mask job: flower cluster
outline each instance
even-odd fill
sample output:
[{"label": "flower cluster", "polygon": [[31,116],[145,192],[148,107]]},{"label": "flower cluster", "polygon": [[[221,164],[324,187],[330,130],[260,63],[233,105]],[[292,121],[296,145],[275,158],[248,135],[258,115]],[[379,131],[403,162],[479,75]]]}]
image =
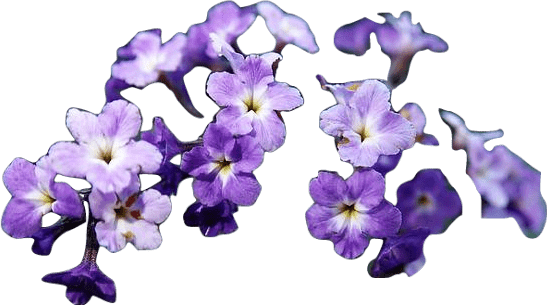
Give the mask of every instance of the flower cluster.
[{"label": "flower cluster", "polygon": [[[233,2],[223,2],[210,9],[205,22],[191,26],[186,33],[177,33],[168,42],[162,43],[161,30],[155,29],[139,32],[124,46],[118,49],[116,62],[112,65],[111,76],[105,85],[106,103],[99,115],[73,107],[66,115],[66,125],[75,141],[53,143],[47,154],[34,163],[21,158],[15,159],[4,172],[4,182],[12,197],[5,210],[1,222],[3,230],[13,238],[34,238],[33,252],[40,255],[49,255],[55,241],[66,232],[86,222],[87,216],[87,241],[82,264],[68,271],[46,275],[42,281],[67,286],[66,297],[74,304],[85,304],[94,296],[109,302],[116,301],[115,283],[101,271],[96,262],[100,246],[112,252],[122,251],[129,242],[138,250],[156,249],[163,243],[159,228],[171,212],[171,196],[177,194],[179,184],[186,178],[193,178],[193,191],[197,201],[186,209],[183,220],[188,226],[199,227],[203,235],[210,237],[234,232],[238,227],[233,216],[240,206],[251,206],[258,198],[262,187],[252,172],[261,165],[265,152],[273,152],[284,143],[286,132],[281,112],[292,110],[304,104],[299,89],[275,80],[277,64],[281,59],[280,51],[288,44],[293,44],[311,53],[319,51],[307,22],[296,16],[286,13],[272,3],[266,1],[241,8]],[[183,77],[196,66],[204,66],[213,71],[207,82],[206,94],[221,108],[198,140],[187,142],[180,141],[160,117],[154,118],[152,130],[141,131],[142,119],[138,107],[122,98],[122,91],[130,87],[141,88],[156,82],[164,83],[188,112],[197,117],[202,116],[191,103]],[[235,42],[253,23],[257,16],[262,16],[277,42],[274,52],[258,55],[244,55]],[[66,183],[54,181],[57,175],[86,180],[92,188],[77,191]],[[148,189],[141,190],[140,174],[152,174],[160,177],[160,181]],[[42,227],[42,217],[49,212],[59,214],[59,221],[48,227]],[[172,163],[172,158],[181,155],[181,164]],[[85,202],[90,207],[86,216]]]},{"label": "flower cluster", "polygon": [[[403,272],[410,276],[419,271],[425,263],[423,247],[426,238],[432,234],[442,234],[462,212],[461,200],[446,178],[439,169],[426,169],[418,172],[414,179],[401,185],[397,193],[397,205],[393,206],[385,197],[385,176],[397,166],[404,150],[411,148],[415,142],[433,146],[440,145],[435,136],[425,133],[426,117],[420,106],[414,103],[407,103],[396,113],[391,104],[391,91],[406,78],[409,69],[400,63],[409,62],[414,53],[426,47],[420,39],[429,39],[436,36],[423,33],[420,26],[413,26],[410,21],[410,13],[404,12],[398,20],[390,14],[383,14],[387,22],[381,26],[365,18],[357,22],[340,28],[335,35],[335,44],[340,50],[362,56],[370,46],[369,37],[372,32],[376,33],[383,50],[392,60],[392,66],[387,81],[373,79],[335,84],[327,82],[322,75],[317,76],[322,88],[333,94],[336,104],[320,113],[320,128],[335,139],[335,145],[342,161],[348,162],[355,168],[353,173],[346,181],[335,172],[320,171],[318,177],[310,181],[309,191],[314,203],[306,212],[308,228],[312,236],[319,239],[328,239],[333,242],[336,253],[348,259],[353,259],[362,255],[372,238],[383,239],[383,245],[375,260],[370,262],[368,270],[371,277],[387,277]],[[394,71],[394,65],[406,72]]]},{"label": "flower cluster", "polygon": [[442,119],[450,128],[452,132],[452,145],[454,150],[464,149],[467,154],[467,173],[474,183],[477,190],[481,196],[482,202],[482,218],[505,218],[512,217],[516,220],[522,231],[528,238],[534,238],[540,235],[545,225],[547,214],[547,207],[540,191],[540,172],[531,166],[503,145],[498,145],[489,151],[483,146],[487,141],[503,136],[503,132],[499,130],[487,132],[470,131],[467,127],[464,120],[453,112],[440,109],[440,114]]}]

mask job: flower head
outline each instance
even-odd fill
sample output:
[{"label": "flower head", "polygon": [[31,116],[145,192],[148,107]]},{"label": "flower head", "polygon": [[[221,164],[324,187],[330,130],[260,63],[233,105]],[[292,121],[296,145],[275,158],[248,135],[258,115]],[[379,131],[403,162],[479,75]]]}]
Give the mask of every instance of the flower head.
[{"label": "flower head", "polygon": [[260,56],[252,55],[246,57],[233,51],[232,47],[212,36],[220,53],[229,61],[234,73],[220,72],[211,74],[207,83],[207,94],[222,108],[216,115],[217,123],[223,125],[235,135],[243,135],[252,133],[265,151],[272,152],[283,144],[286,132],[284,124],[280,116],[280,111],[289,111],[303,105],[303,98],[297,89],[286,84],[275,81],[271,64],[280,59],[280,55],[275,53],[268,53]]},{"label": "flower head", "polygon": [[3,176],[3,180],[6,187],[12,196],[3,214],[1,223],[4,231],[9,235],[15,238],[22,238],[31,237],[41,229],[42,220],[42,216],[48,213],[53,212],[59,215],[74,218],[79,218],[84,212],[84,208],[80,198],[76,191],[67,184],[62,182],[54,182],[56,172],[51,169],[49,156],[43,157],[35,164],[21,158],[16,158],[6,169]]},{"label": "flower head", "polygon": [[116,290],[114,282],[100,270],[96,263],[92,261],[83,260],[81,264],[74,268],[64,272],[48,274],[42,279],[44,282],[63,285],[67,286],[66,295],[70,302],[76,305],[82,305],[88,303],[92,296],[95,296],[107,302],[114,303],[116,299]]},{"label": "flower head", "polygon": [[426,169],[418,172],[413,179],[400,185],[397,191],[397,208],[401,211],[403,220],[401,227],[401,231],[405,231],[420,228],[428,228],[431,234],[442,234],[454,220],[462,214],[462,207],[460,198],[457,192],[449,183],[447,179],[439,169]]},{"label": "flower head", "polygon": [[143,192],[139,192],[140,184],[138,180],[134,180],[129,186],[119,193],[110,192],[104,193],[97,189],[93,189],[89,197],[91,212],[96,219],[100,220],[95,227],[98,243],[112,252],[116,252],[122,250],[129,241],[139,250],[157,249],[163,240],[159,231],[159,225],[166,220],[171,211],[171,203],[169,197],[153,189],[149,189]]},{"label": "flower head", "polygon": [[[320,116],[320,128],[326,133],[340,139],[337,143],[337,147],[342,160],[350,162],[354,166],[370,167],[376,163],[380,155],[394,155],[405,149],[412,147],[416,133],[415,129],[410,122],[391,110],[390,97],[391,93],[388,87],[380,81],[374,80],[365,80],[358,87],[355,92],[346,103],[339,103],[323,111]],[[349,95],[342,95],[348,98]]]},{"label": "flower head", "polygon": [[308,25],[302,18],[285,12],[272,2],[268,1],[263,1],[256,4],[257,13],[264,18],[267,27],[271,34],[275,37],[278,44],[293,44],[302,49],[310,53],[315,53],[319,51],[319,49],[315,41],[315,38]]},{"label": "flower head", "polygon": [[221,124],[209,124],[203,136],[203,146],[198,146],[183,154],[181,168],[195,178],[193,184],[194,195],[202,205],[214,206],[226,199],[238,205],[249,205],[254,204],[262,188],[252,173],[262,162],[264,152],[256,140],[250,136],[235,137]]},{"label": "flower head", "polygon": [[310,183],[310,194],[315,203],[306,211],[306,221],[311,235],[319,239],[330,239],[334,244],[336,253],[348,259],[353,259],[361,256],[368,246],[370,238],[384,238],[396,234],[401,224],[401,214],[398,209],[384,199],[385,183],[384,178],[378,173],[372,170],[356,170],[346,181],[335,172],[320,171],[318,177],[313,179]]},{"label": "flower head", "polygon": [[175,71],[180,66],[183,56],[182,51],[186,44],[186,37],[183,33],[178,33],[170,40],[162,45],[160,29],[139,32],[127,45],[118,49],[118,60],[112,67],[112,77],[125,81],[127,84],[142,88],[157,81],[162,73]]},{"label": "flower head", "polygon": [[135,140],[140,130],[142,120],[138,108],[134,105],[121,99],[107,104],[99,115],[95,115],[86,111],[73,108],[67,112],[67,126],[76,142],[58,142],[50,148],[49,153],[52,168],[59,174],[71,177],[87,179],[93,186],[103,192],[119,192],[128,185],[134,176],[140,173],[151,174],[155,172],[161,164],[162,156],[158,149],[148,142]]}]

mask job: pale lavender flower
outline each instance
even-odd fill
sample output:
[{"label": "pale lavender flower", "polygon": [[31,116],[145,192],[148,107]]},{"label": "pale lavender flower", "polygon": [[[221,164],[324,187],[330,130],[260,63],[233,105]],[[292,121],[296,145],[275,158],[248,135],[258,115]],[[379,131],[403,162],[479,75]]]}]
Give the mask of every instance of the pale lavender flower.
[{"label": "pale lavender flower", "polygon": [[262,162],[264,153],[258,142],[252,136],[244,136],[236,138],[224,127],[218,124],[209,124],[203,136],[203,146],[198,146],[183,154],[181,168],[195,178],[193,182],[194,195],[203,205],[214,206],[226,199],[238,205],[249,205],[254,204],[262,188],[252,173]]},{"label": "pale lavender flower", "polygon": [[425,133],[424,130],[426,123],[426,119],[425,114],[422,109],[418,104],[412,103],[406,103],[398,112],[399,114],[412,123],[416,130],[416,137],[415,141],[424,145],[429,145],[438,146],[439,143],[435,136]]},{"label": "pale lavender flower", "polygon": [[140,173],[149,174],[153,173],[158,169],[161,162],[162,156],[158,149],[148,142],[135,140],[140,130],[142,120],[139,109],[134,105],[122,99],[106,104],[100,114],[96,115],[86,111],[72,108],[67,113],[67,126],[76,142],[59,142],[53,145],[49,151],[52,167],[55,171],[64,176],[87,179],[93,186],[103,192],[120,191],[129,184],[133,176]]},{"label": "pale lavender flower", "polygon": [[112,66],[112,76],[118,79],[124,80],[127,84],[142,88],[157,81],[162,73],[175,71],[180,64],[183,58],[182,51],[186,44],[186,37],[183,33],[178,33],[170,40],[162,45],[160,29],[140,32],[125,46],[118,49],[118,57],[126,60],[120,60]]},{"label": "pale lavender flower", "polygon": [[235,135],[244,135],[252,133],[265,151],[272,152],[283,144],[286,133],[285,126],[280,116],[280,111],[290,111],[302,105],[303,100],[299,90],[284,83],[276,82],[273,75],[272,64],[281,58],[279,54],[273,53],[268,53],[260,56],[252,55],[246,57],[233,51],[231,47],[213,36],[220,53],[229,61],[234,73],[220,72],[211,74],[207,83],[207,94],[222,108],[216,115],[217,123],[226,127]]},{"label": "pale lavender flower", "polygon": [[384,199],[385,185],[385,180],[380,174],[373,170],[356,170],[346,181],[335,172],[320,171],[318,177],[311,180],[310,185],[310,194],[315,203],[306,211],[306,221],[311,235],[319,239],[330,239],[334,244],[336,253],[348,259],[352,259],[362,255],[368,246],[370,238],[384,238],[396,234],[401,224],[401,214],[398,209]]},{"label": "pale lavender flower", "polygon": [[337,145],[341,160],[350,162],[354,166],[370,167],[376,163],[380,155],[394,155],[413,146],[416,133],[414,128],[410,122],[391,110],[390,97],[391,93],[389,87],[377,80],[364,80],[346,103],[339,103],[323,111],[320,116],[320,127],[325,133],[338,138]]},{"label": "pale lavender flower", "polygon": [[315,53],[319,51],[319,49],[315,41],[315,38],[308,25],[302,18],[285,12],[272,2],[268,1],[263,1],[256,4],[257,13],[264,18],[267,27],[271,34],[275,37],[277,44],[276,51],[280,51],[286,44],[292,44],[310,53]]},{"label": "pale lavender flower", "polygon": [[21,158],[17,158],[8,166],[3,175],[3,180],[5,185],[12,197],[5,209],[2,218],[2,228],[9,235],[15,238],[22,238],[31,237],[41,229],[42,220],[42,216],[48,213],[53,212],[59,215],[74,218],[79,218],[84,212],[84,208],[78,193],[67,184],[62,182],[54,182],[56,172],[51,169],[50,164],[50,157],[44,156],[35,164]]},{"label": "pale lavender flower", "polygon": [[140,192],[140,182],[136,179],[131,182],[128,187],[119,193],[110,192],[104,193],[97,189],[93,189],[89,197],[91,211],[94,217],[99,221],[95,227],[98,243],[112,252],[116,252],[122,250],[129,241],[139,250],[157,249],[163,240],[159,231],[159,225],[165,221],[171,212],[171,203],[169,197],[154,189],[150,189]]}]

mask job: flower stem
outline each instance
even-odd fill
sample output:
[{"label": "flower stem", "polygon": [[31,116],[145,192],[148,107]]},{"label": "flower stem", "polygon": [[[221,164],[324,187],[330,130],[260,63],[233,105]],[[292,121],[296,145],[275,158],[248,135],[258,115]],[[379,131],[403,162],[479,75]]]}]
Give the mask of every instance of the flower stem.
[{"label": "flower stem", "polygon": [[96,265],[97,256],[100,247],[97,238],[96,234],[95,227],[98,221],[92,215],[91,211],[89,211],[88,221],[87,228],[87,234],[85,250],[84,255],[82,261],[91,262]]}]

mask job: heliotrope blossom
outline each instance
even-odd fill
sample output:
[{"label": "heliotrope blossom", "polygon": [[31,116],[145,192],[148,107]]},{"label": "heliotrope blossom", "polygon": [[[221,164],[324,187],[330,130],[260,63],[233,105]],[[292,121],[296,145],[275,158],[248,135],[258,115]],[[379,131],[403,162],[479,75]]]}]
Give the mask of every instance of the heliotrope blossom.
[{"label": "heliotrope blossom", "polygon": [[16,238],[24,238],[31,237],[41,229],[42,221],[42,216],[48,213],[53,212],[59,215],[74,218],[80,218],[84,212],[84,208],[78,193],[66,183],[54,181],[56,174],[50,167],[50,157],[44,156],[35,164],[21,158],[17,158],[8,166],[3,175],[3,180],[5,185],[12,197],[5,209],[2,218],[2,229],[10,236]]},{"label": "heliotrope blossom", "polygon": [[258,142],[251,136],[242,136],[237,138],[221,124],[209,124],[203,136],[203,146],[197,146],[182,155],[181,169],[194,177],[193,185],[194,195],[203,205],[214,206],[226,199],[238,205],[253,205],[262,189],[252,172],[262,163],[264,153]]},{"label": "heliotrope blossom", "polygon": [[150,189],[140,192],[140,184],[138,180],[133,180],[122,192],[118,193],[110,192],[104,193],[97,189],[93,189],[89,197],[90,206],[93,216],[99,221],[95,227],[98,243],[112,252],[117,252],[124,248],[128,242],[132,243],[137,249],[142,250],[156,249],[160,246],[162,239],[159,230],[159,225],[166,220],[171,211],[171,203],[169,197],[161,194],[160,192],[154,189]]},{"label": "heliotrope blossom", "polygon": [[416,130],[410,122],[391,110],[390,97],[391,93],[389,88],[383,83],[377,80],[365,80],[358,87],[353,95],[344,103],[339,103],[323,111],[320,116],[320,127],[325,133],[338,138],[337,145],[341,160],[350,162],[354,166],[370,167],[376,163],[380,155],[394,155],[413,146],[416,134]]},{"label": "heliotrope blossom", "polygon": [[397,191],[397,208],[401,211],[403,220],[402,219],[401,231],[405,231],[420,228],[428,228],[431,234],[442,234],[454,220],[462,214],[462,209],[461,200],[455,189],[451,186],[441,170],[437,169],[426,169],[418,172],[413,179],[400,185]]},{"label": "heliotrope blossom", "polygon": [[401,214],[398,209],[384,199],[385,185],[384,178],[374,170],[357,169],[346,181],[335,172],[320,171],[318,177],[311,180],[309,190],[314,203],[306,212],[306,221],[311,235],[319,239],[328,239],[333,242],[336,253],[348,259],[353,259],[361,256],[368,246],[370,238],[384,238],[396,234],[401,224]]},{"label": "heliotrope blossom", "polygon": [[65,176],[86,179],[96,188],[103,192],[119,192],[128,185],[133,177],[139,173],[150,174],[155,172],[161,164],[162,156],[158,149],[148,142],[135,140],[140,130],[142,120],[139,109],[134,105],[122,99],[106,104],[100,114],[96,115],[86,111],[72,108],[67,113],[67,126],[76,142],[58,142],[50,148],[49,155],[52,168],[58,173]]},{"label": "heliotrope blossom", "polygon": [[183,33],[178,33],[166,43],[162,44],[161,37],[161,30],[155,29],[146,31],[140,32],[125,46],[118,49],[118,58],[123,60],[118,60],[112,67],[112,76],[116,78],[124,81],[128,84],[141,88],[157,81],[162,73],[175,71],[181,63],[183,56],[182,50],[186,44],[186,37]]},{"label": "heliotrope blossom", "polygon": [[256,8],[259,15],[263,17],[266,23],[267,28],[275,38],[277,43],[276,50],[278,52],[287,44],[292,44],[310,53],[315,53],[319,51],[319,49],[315,41],[315,38],[308,25],[302,18],[285,12],[272,2],[268,1],[263,1],[256,4]]},{"label": "heliotrope blossom", "polygon": [[219,106],[223,107],[216,115],[217,123],[223,125],[235,135],[243,135],[252,133],[264,150],[270,152],[275,150],[283,144],[286,132],[284,124],[280,116],[280,111],[290,111],[302,105],[303,100],[299,90],[285,83],[275,82],[272,64],[282,57],[276,53],[268,53],[261,55],[250,55],[246,57],[234,51],[231,47],[214,36],[211,36],[217,44],[218,51],[229,61],[234,73],[220,72],[211,74],[207,82],[207,93]]}]

